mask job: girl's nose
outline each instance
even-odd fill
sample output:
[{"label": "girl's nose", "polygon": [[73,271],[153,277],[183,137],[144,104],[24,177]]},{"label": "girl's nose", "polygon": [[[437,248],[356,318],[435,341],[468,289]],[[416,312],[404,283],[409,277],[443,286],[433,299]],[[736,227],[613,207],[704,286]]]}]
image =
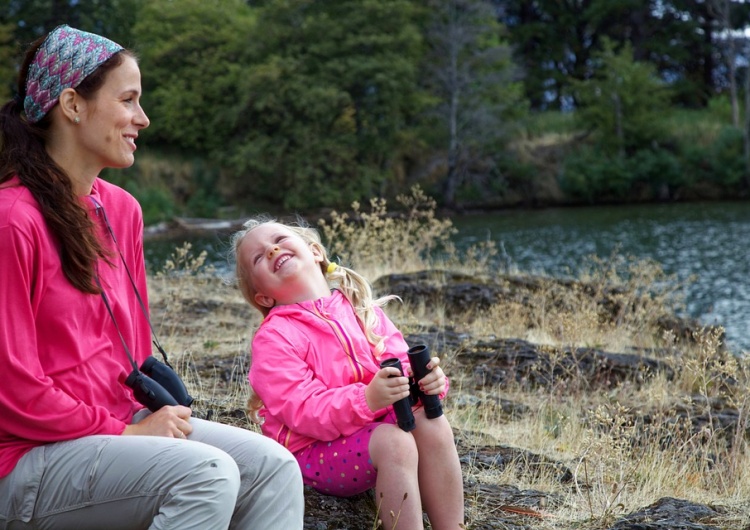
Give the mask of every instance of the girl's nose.
[{"label": "girl's nose", "polygon": [[270,249],[268,253],[268,257],[269,259],[273,257],[274,254],[280,251],[280,248],[277,244]]}]

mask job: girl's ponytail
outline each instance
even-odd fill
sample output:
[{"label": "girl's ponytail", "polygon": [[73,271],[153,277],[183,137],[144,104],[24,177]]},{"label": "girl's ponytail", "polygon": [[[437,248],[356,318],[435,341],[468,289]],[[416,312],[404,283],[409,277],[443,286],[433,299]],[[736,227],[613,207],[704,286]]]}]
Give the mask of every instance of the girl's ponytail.
[{"label": "girl's ponytail", "polygon": [[367,339],[373,347],[373,351],[377,359],[385,351],[384,339],[373,331],[379,323],[378,316],[374,310],[374,306],[383,307],[391,300],[399,298],[393,294],[376,299],[373,299],[372,289],[368,281],[361,275],[352,269],[328,261],[325,251],[323,250],[324,261],[321,265],[329,281],[337,283],[338,288],[350,302],[354,309]]}]

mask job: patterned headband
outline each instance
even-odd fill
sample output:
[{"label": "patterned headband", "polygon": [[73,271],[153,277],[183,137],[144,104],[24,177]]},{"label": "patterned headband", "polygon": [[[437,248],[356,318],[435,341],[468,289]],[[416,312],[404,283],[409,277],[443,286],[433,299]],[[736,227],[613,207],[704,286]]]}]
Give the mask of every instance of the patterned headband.
[{"label": "patterned headband", "polygon": [[38,49],[29,67],[26,85],[26,95],[24,101],[24,110],[29,122],[35,123],[41,120],[57,103],[60,95],[64,89],[76,87],[101,64],[124,48],[118,44],[98,35],[78,30],[67,25],[60,25],[49,34]]}]

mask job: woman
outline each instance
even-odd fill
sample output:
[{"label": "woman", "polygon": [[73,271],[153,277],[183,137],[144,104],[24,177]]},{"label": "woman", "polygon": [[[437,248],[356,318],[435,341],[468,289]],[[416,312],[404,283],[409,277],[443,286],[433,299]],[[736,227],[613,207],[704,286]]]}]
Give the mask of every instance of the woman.
[{"label": "woman", "polygon": [[97,177],[103,168],[132,166],[139,132],[150,124],[140,104],[141,89],[140,72],[134,55],[108,39],[63,25],[30,46],[19,74],[18,97],[0,108],[0,363],[5,380],[0,387],[0,529],[31,528],[178,528],[182,529],[265,528],[302,528],[303,502],[301,476],[293,456],[281,446],[251,431],[192,418],[188,406],[165,406],[152,413],[137,402],[125,382],[132,370],[129,354],[139,366],[151,353],[150,329],[146,314],[146,283],[142,239],[143,221],[139,205],[127,192]]}]

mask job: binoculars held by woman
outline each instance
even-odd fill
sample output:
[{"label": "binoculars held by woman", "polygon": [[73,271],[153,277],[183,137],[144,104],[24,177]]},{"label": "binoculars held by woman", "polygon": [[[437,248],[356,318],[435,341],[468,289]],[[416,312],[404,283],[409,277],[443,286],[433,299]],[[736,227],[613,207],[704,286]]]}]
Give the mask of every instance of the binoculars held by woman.
[{"label": "binoculars held by woman", "polygon": [[150,357],[143,362],[139,371],[135,370],[126,379],[125,384],[133,390],[136,400],[154,413],[165,405],[179,405],[190,406],[193,402],[193,398],[189,395],[183,382],[174,370],[169,366],[160,362],[155,357]]}]

